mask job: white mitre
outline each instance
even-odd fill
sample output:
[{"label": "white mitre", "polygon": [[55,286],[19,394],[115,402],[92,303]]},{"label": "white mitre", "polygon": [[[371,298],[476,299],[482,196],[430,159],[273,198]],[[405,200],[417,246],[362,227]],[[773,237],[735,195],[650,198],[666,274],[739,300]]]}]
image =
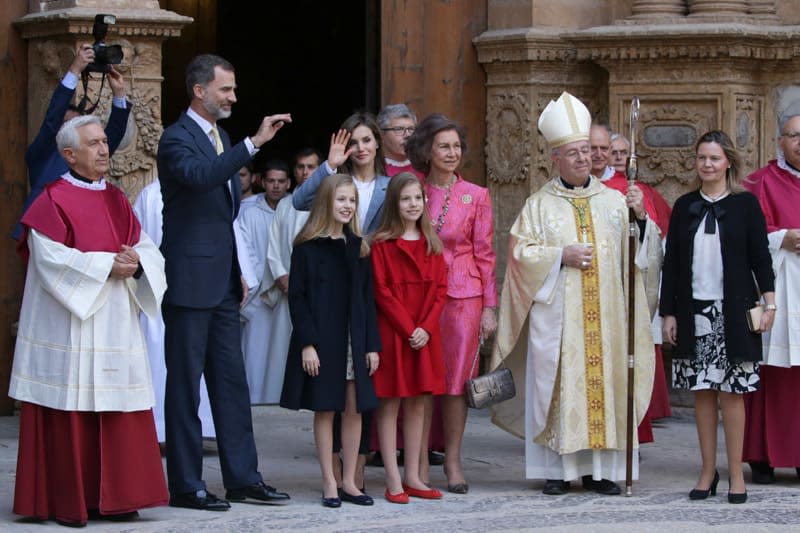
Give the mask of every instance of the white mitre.
[{"label": "white mitre", "polygon": [[581,101],[567,92],[563,92],[555,102],[551,100],[541,114],[538,123],[538,127],[552,149],[576,141],[589,140],[589,136],[591,124],[591,116],[589,111]]}]

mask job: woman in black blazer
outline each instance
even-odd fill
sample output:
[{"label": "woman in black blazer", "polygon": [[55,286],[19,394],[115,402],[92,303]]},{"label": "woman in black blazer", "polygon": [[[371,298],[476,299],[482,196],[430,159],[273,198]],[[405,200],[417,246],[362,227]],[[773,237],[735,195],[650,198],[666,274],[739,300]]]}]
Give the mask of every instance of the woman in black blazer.
[{"label": "woman in black blazer", "polygon": [[673,359],[673,386],[695,391],[695,413],[703,466],[698,482],[689,495],[691,499],[702,499],[715,494],[719,476],[716,467],[718,401],[722,410],[729,470],[729,503],[744,503],[747,497],[742,468],[742,454],[745,420],[743,394],[758,389],[758,363],[761,359],[761,334],[749,332],[745,313],[757,302],[760,287],[765,304],[759,330],[768,331],[774,317],[774,278],[768,246],[765,219],[756,198],[739,184],[740,159],[729,137],[721,131],[711,131],[701,137],[696,146],[696,167],[700,188],[679,198],[674,205],[669,227],[663,272],[660,307],[664,340],[677,347]]}]

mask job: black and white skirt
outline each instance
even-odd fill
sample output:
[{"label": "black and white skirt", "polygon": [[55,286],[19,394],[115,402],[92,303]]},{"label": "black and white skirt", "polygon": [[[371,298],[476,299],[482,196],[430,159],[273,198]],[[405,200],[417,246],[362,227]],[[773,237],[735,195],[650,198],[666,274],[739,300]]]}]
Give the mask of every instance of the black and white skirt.
[{"label": "black and white skirt", "polygon": [[732,363],[727,359],[724,325],[724,316],[722,312],[722,301],[695,301],[694,302],[695,336],[696,341],[695,350],[696,356],[694,360],[684,359],[672,359],[672,381],[675,388],[691,390],[715,390],[729,393],[742,394],[756,391],[759,386],[759,364],[755,362]]}]

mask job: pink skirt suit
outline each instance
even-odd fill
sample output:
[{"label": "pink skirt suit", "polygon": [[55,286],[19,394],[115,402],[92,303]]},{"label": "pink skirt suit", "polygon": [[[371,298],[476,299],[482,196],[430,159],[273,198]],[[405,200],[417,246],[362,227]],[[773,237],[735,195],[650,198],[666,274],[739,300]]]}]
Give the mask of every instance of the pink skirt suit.
[{"label": "pink skirt suit", "polygon": [[444,245],[443,255],[448,269],[448,283],[447,296],[441,316],[441,338],[445,369],[446,395],[463,395],[465,380],[477,375],[479,364],[474,364],[479,344],[480,320],[484,308],[497,306],[497,296],[495,272],[495,255],[493,247],[493,225],[491,200],[487,189],[466,181],[459,176],[449,190],[426,183],[425,187],[431,220]]}]

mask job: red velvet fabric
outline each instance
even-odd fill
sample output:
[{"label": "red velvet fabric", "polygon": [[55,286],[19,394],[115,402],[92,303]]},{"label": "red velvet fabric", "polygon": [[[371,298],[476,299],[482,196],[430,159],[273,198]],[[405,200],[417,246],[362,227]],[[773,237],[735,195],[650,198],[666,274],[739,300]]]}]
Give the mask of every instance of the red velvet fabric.
[{"label": "red velvet fabric", "polygon": [[27,232],[29,228],[35,229],[52,240],[83,252],[119,252],[122,244],[133,246],[139,242],[141,228],[138,220],[133,213],[130,203],[120,189],[108,183],[105,190],[91,190],[77,186],[64,179],[59,179],[48,185],[26,211],[21,221],[24,227],[18,246],[18,251],[26,261],[28,257],[27,240]]},{"label": "red velvet fabric", "polygon": [[24,402],[21,410],[19,444],[13,512],[23,516],[44,519],[53,518],[68,522],[85,523],[88,519],[88,510],[98,510],[102,514],[120,514],[147,507],[168,504],[168,495],[151,410],[127,413],[115,412],[98,413],[56,410]]},{"label": "red velvet fabric", "polygon": [[743,461],[765,461],[774,467],[800,467],[800,384],[800,367],[784,368],[764,365],[760,367],[760,390],[744,395],[746,422],[743,455]]},{"label": "red velvet fabric", "polygon": [[672,416],[666,377],[661,346],[655,344],[655,365],[654,382],[650,405],[647,412],[647,416],[652,420],[656,420]]}]

